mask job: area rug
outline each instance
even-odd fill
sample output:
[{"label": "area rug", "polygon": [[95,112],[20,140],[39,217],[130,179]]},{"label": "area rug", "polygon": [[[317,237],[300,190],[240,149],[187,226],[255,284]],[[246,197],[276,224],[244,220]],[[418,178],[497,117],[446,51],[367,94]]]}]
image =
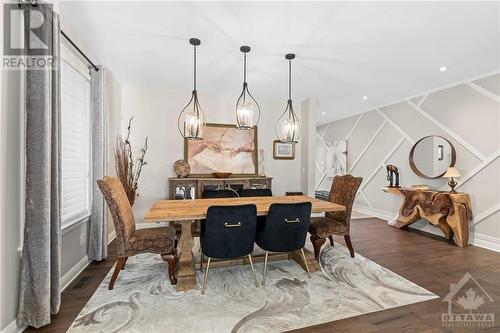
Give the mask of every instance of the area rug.
[{"label": "area rug", "polygon": [[[429,300],[438,297],[432,293],[358,254],[352,259],[347,249],[336,243],[334,247],[327,245],[322,250],[320,259],[322,271],[315,273],[310,280],[306,272],[292,260],[269,262],[266,287],[255,287],[249,265],[210,269],[207,292],[203,297],[199,290],[176,292],[174,287],[170,285],[166,272],[166,265],[159,256],[146,254],[129,258],[125,270],[120,273],[113,290],[106,289],[112,272],[111,270],[67,332],[142,332],[280,332],[314,325]],[[261,282],[263,264],[256,264],[257,276]],[[200,290],[203,277],[202,272],[198,270],[197,280]]]}]

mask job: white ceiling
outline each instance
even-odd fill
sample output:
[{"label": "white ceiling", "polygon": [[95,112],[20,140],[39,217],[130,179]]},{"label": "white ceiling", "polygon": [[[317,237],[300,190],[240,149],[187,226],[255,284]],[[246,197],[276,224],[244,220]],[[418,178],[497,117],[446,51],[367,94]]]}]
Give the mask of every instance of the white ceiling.
[{"label": "white ceiling", "polygon": [[[296,52],[293,71],[293,93],[296,103],[306,97],[318,97],[321,114],[318,122],[322,123],[390,103],[415,94],[500,68],[500,2],[205,2],[60,2],[60,15],[123,85],[161,87],[189,92],[192,84],[192,49],[188,42],[189,37],[200,37],[198,76],[198,91],[207,93],[238,95],[241,88],[242,74],[242,57],[238,47],[245,44],[253,47],[249,57],[248,80],[250,90],[257,100],[278,100],[286,102],[287,70],[284,53]],[[447,72],[439,72],[440,66],[447,66]]]}]

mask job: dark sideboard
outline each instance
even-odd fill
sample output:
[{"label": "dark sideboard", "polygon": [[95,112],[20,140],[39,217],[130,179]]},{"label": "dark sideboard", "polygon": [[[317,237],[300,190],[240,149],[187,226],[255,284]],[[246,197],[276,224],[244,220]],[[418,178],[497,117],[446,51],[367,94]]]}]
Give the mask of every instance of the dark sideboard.
[{"label": "dark sideboard", "polygon": [[246,177],[224,178],[210,178],[206,177],[202,178],[188,178],[172,177],[168,179],[169,185],[169,199],[193,199],[201,197],[201,193],[205,190],[210,190],[231,188],[235,190],[242,189],[272,189],[272,178],[268,177]]}]

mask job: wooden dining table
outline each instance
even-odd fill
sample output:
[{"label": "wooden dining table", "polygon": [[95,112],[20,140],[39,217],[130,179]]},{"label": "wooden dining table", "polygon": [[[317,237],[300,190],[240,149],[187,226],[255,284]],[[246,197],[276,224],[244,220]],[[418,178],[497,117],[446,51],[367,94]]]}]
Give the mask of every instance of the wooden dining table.
[{"label": "wooden dining table", "polygon": [[[210,206],[226,206],[250,204],[255,204],[257,208],[257,216],[263,216],[267,215],[270,205],[277,203],[290,203],[311,202],[312,206],[312,213],[320,213],[338,211],[345,211],[345,206],[329,202],[306,196],[273,196],[271,197],[250,197],[228,198],[205,199],[183,200],[162,200],[155,202],[149,210],[144,218],[145,222],[157,223],[171,221],[181,223],[180,250],[180,254],[178,263],[177,282],[176,290],[181,291],[196,289],[196,276],[195,272],[193,251],[194,241],[191,229],[192,221],[206,218],[207,211]],[[306,258],[309,268],[311,272],[320,271],[319,265],[310,251],[305,250]],[[299,251],[290,253],[290,257],[305,268],[305,265]]]}]

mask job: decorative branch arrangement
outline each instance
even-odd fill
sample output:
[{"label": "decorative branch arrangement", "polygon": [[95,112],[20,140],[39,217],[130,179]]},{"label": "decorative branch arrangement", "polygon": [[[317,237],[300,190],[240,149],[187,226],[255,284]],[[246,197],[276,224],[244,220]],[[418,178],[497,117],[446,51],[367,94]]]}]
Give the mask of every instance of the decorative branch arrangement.
[{"label": "decorative branch arrangement", "polygon": [[138,183],[142,170],[142,167],[148,163],[144,160],[148,147],[148,137],[146,137],[144,146],[143,147],[138,158],[134,160],[133,156],[132,147],[130,142],[131,124],[134,117],[131,117],[128,124],[127,131],[127,135],[124,141],[121,135],[117,137],[117,142],[115,150],[115,167],[117,175],[123,186],[128,198],[130,205],[133,206],[137,195]]}]

